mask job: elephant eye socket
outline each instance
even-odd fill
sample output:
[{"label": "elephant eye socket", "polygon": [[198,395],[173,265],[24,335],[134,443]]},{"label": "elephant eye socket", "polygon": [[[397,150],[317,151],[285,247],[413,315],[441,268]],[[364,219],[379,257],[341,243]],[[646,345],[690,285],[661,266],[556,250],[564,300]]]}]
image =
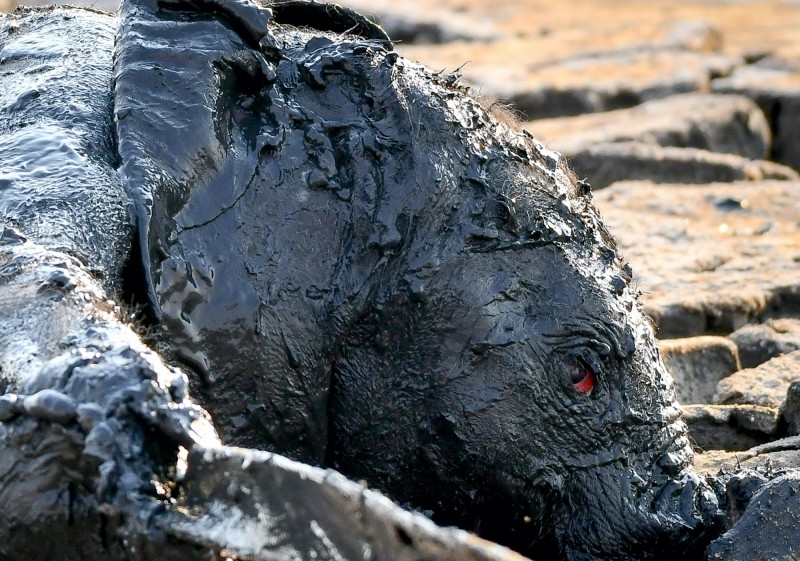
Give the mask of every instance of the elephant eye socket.
[{"label": "elephant eye socket", "polygon": [[589,366],[579,361],[577,361],[569,367],[569,371],[568,373],[569,379],[576,391],[583,394],[587,394],[591,392],[596,382],[595,374]]}]

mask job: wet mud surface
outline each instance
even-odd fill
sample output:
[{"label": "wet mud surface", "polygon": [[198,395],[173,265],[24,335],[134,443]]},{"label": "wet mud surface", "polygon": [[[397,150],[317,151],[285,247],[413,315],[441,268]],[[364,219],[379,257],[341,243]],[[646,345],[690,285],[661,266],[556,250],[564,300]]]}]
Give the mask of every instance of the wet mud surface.
[{"label": "wet mud surface", "polygon": [[[0,399],[0,500],[9,514],[0,517],[0,553],[12,559],[214,559],[228,552],[252,560],[280,556],[357,559],[389,551],[394,558],[511,559],[514,554],[425,523],[381,498],[368,498],[342,478],[274,455],[227,448],[222,444],[265,450],[361,479],[399,503],[541,559],[703,559],[706,545],[736,521],[738,526],[708,552],[723,560],[759,530],[762,487],[777,497],[791,496],[793,477],[752,476],[747,483],[695,473],[685,425],[627,262],[600,219],[590,189],[570,172],[563,157],[490,115],[451,75],[436,74],[399,56],[380,30],[349,11],[298,2],[277,3],[274,10],[247,2],[135,2],[124,3],[118,17],[77,9],[30,10],[0,19],[0,115],[2,241],[0,257],[0,361],[4,394]],[[126,313],[107,298],[114,289],[147,308],[155,354],[120,320]],[[774,526],[795,514],[793,503],[783,498]]]}]

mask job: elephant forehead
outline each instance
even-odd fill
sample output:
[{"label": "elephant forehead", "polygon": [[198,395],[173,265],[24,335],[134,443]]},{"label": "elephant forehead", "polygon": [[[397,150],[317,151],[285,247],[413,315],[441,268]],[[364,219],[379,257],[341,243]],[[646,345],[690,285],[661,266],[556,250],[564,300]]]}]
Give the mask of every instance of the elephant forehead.
[{"label": "elephant forehead", "polygon": [[605,277],[587,274],[586,268],[574,263],[562,249],[552,246],[517,251],[503,251],[463,255],[444,265],[439,273],[414,288],[421,293],[430,292],[430,299],[439,304],[450,321],[457,322],[462,318],[479,331],[483,329],[516,337],[539,334],[551,334],[572,328],[577,331],[593,325],[595,330],[608,331],[601,326],[607,325],[611,331],[604,336],[621,338],[623,327],[629,320],[628,315],[619,311],[626,308],[626,295],[614,295]]}]

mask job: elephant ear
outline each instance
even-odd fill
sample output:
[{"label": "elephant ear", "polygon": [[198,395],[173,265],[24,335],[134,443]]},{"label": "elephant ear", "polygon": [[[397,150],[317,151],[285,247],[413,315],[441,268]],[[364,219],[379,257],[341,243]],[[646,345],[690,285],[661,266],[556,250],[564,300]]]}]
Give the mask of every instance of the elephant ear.
[{"label": "elephant ear", "polygon": [[[258,100],[268,97],[261,91],[272,83],[280,53],[269,30],[270,21],[327,32],[347,33],[378,41],[391,50],[391,43],[383,29],[350,9],[313,0],[277,0],[260,5],[249,0],[122,0],[115,55],[115,109],[121,177],[134,204],[138,249],[147,301],[157,320],[163,319],[156,292],[161,274],[161,265],[169,254],[170,239],[185,226],[180,224],[179,214],[190,204],[194,205],[193,224],[212,218],[236,202],[257,169],[259,152],[264,143]],[[215,186],[196,193],[199,184]]]},{"label": "elephant ear", "polygon": [[[115,113],[122,178],[134,206],[139,248],[148,298],[158,319],[162,316],[154,290],[160,275],[159,265],[166,258],[168,240],[180,227],[175,218],[189,201],[198,182],[207,182],[227,164],[255,170],[257,151],[241,134],[231,133],[222,121],[243,96],[251,95],[274,75],[264,54],[273,45],[268,30],[272,11],[247,0],[124,0],[121,5],[115,52]],[[235,197],[243,182],[223,186],[207,204],[209,209]],[[230,162],[230,156],[237,148],[242,149],[236,162]]]}]

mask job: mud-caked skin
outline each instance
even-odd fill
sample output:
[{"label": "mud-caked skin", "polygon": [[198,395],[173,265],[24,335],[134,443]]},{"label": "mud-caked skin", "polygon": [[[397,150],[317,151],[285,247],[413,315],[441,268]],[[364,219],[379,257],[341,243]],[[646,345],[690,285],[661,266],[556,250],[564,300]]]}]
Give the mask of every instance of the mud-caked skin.
[{"label": "mud-caked skin", "polygon": [[[0,539],[27,528],[26,538],[0,540],[0,555],[34,560],[36,532],[82,519],[87,535],[59,531],[54,550],[72,551],[65,558],[148,558],[166,538],[151,520],[179,500],[178,449],[218,442],[204,411],[189,399],[180,374],[143,346],[111,307],[98,313],[104,290],[126,289],[126,297],[149,305],[160,355],[190,372],[190,394],[206,409],[223,442],[274,451],[366,481],[402,504],[426,511],[439,523],[461,526],[538,559],[702,559],[705,547],[723,528],[722,495],[690,469],[692,453],[671,385],[620,251],[599,218],[586,185],[576,180],[561,156],[487,113],[451,76],[435,74],[396,55],[380,30],[351,12],[303,2],[276,3],[273,10],[241,0],[124,2],[118,18],[82,10],[26,11],[0,19],[0,106],[0,213],[5,221],[3,258],[0,317],[16,317],[12,303],[28,297],[30,322],[0,331],[3,386],[8,395],[0,399],[2,458],[27,458],[0,463],[3,512],[37,489],[66,488],[68,497],[30,509],[18,517],[0,516]],[[37,438],[57,440],[67,438],[69,454],[41,462],[62,475],[9,486],[38,456],[27,452]],[[52,268],[65,306],[61,330],[38,334],[52,302],[36,289]],[[46,183],[59,163],[99,170],[88,180],[65,173],[59,185]],[[58,276],[59,252],[71,254],[64,271],[97,270],[101,281]],[[174,558],[203,558],[209,551],[178,540]],[[37,157],[18,143],[27,138],[53,161],[34,174]],[[96,201],[109,211],[96,236],[91,222]],[[88,92],[63,87],[84,74],[95,81]],[[82,367],[96,364],[102,374],[82,384]],[[48,44],[55,25],[60,50],[33,47]],[[51,214],[65,224],[63,229],[43,228]],[[79,124],[91,117],[101,125],[82,131]],[[13,100],[4,83],[21,83]],[[81,287],[95,295],[87,299],[72,295]],[[47,517],[59,504],[71,514]]]}]

